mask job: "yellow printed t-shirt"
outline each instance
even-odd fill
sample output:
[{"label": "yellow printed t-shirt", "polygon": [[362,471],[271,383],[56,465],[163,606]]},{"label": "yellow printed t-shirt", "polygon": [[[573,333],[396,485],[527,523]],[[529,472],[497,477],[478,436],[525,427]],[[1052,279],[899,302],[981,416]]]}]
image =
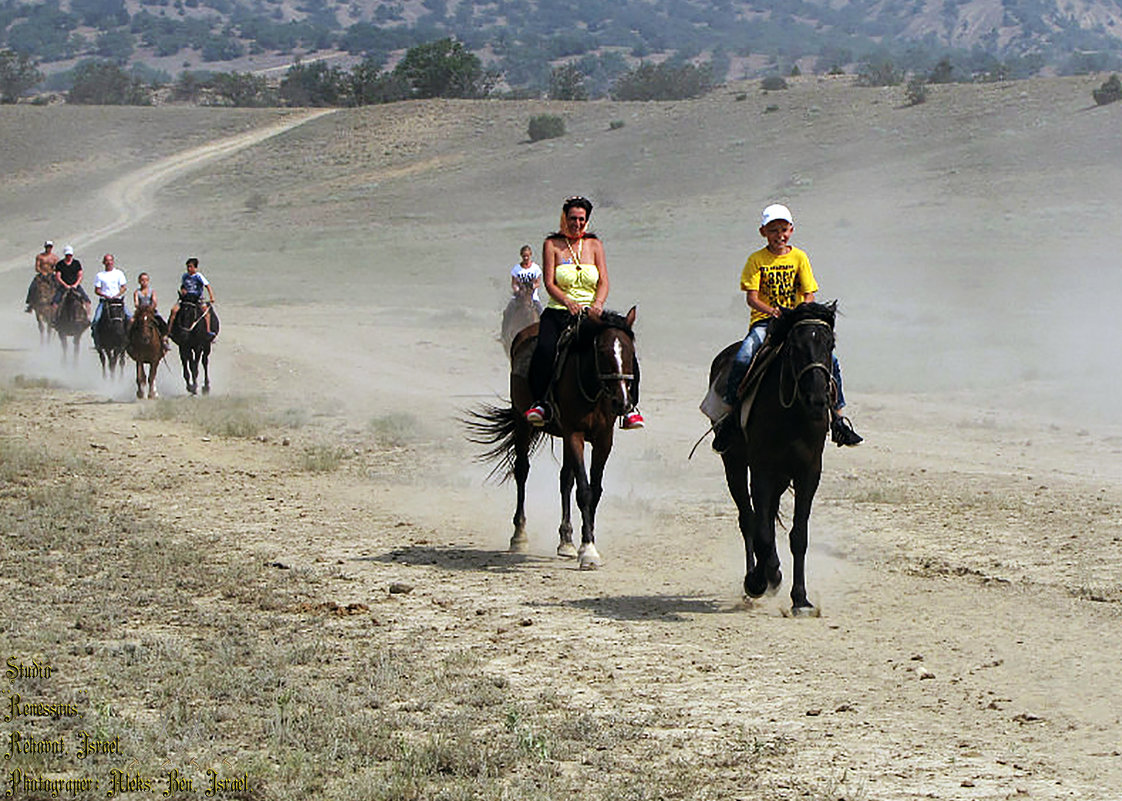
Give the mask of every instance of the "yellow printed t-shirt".
[{"label": "yellow printed t-shirt", "polygon": [[[757,290],[759,299],[771,306],[792,308],[803,302],[805,294],[817,292],[818,288],[806,253],[800,249],[793,247],[789,253],[779,256],[772,253],[766,247],[750,254],[741,275],[740,286],[743,291]],[[752,308],[750,325],[767,318],[765,314]]]},{"label": "yellow printed t-shirt", "polygon": [[[569,298],[582,305],[590,305],[595,298],[599,277],[598,267],[594,264],[586,264],[576,265],[569,260],[556,265],[554,269],[554,280],[556,284]],[[550,296],[548,308],[565,309],[565,305]]]}]

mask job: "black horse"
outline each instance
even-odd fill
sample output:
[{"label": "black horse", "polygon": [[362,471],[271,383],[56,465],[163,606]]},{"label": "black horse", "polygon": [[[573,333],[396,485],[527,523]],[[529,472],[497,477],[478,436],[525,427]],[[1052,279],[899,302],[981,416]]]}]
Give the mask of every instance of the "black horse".
[{"label": "black horse", "polygon": [[89,328],[89,314],[81,294],[76,288],[67,288],[63,294],[58,306],[54,311],[51,323],[59,338],[62,348],[62,360],[65,364],[68,350],[67,340],[70,339],[73,346],[73,363],[77,364],[79,345],[81,337]]},{"label": "black horse", "polygon": [[[746,550],[745,594],[755,598],[778,588],[782,580],[775,528],[781,497],[790,485],[794,488],[794,508],[789,540],[793,559],[792,610],[794,614],[813,614],[814,608],[807,598],[805,582],[805,559],[808,543],[808,524],[814,495],[820,480],[824,444],[836,391],[831,375],[836,304],[805,303],[784,312],[770,324],[768,335],[749,376],[747,398],[731,411],[740,420],[728,447],[722,454],[727,485],[738,510],[738,520]],[[726,370],[740,343],[724,349],[713,362],[710,373],[710,385]]]},{"label": "black horse", "polygon": [[213,339],[219,330],[219,320],[212,307],[208,309],[210,330],[208,334],[204,313],[199,302],[188,299],[182,299],[169,337],[178,345],[182,365],[183,375],[188,392],[193,395],[199,391],[198,381],[200,361],[202,366],[203,380],[202,391],[204,395],[210,392],[209,369],[209,358]]},{"label": "black horse", "polygon": [[103,377],[106,377],[107,367],[109,375],[116,375],[118,366],[123,367],[128,336],[124,298],[105,299],[105,307],[92,334],[102,367]]},{"label": "black horse", "polygon": [[[637,311],[633,306],[626,315],[604,311],[599,323],[583,316],[556,374],[553,393],[553,416],[545,428],[534,428],[525,420],[524,413],[534,401],[526,378],[530,357],[536,344],[537,324],[518,334],[511,349],[511,404],[503,407],[489,406],[469,414],[470,440],[491,447],[481,458],[499,462],[491,475],[501,475],[504,480],[513,476],[517,485],[516,510],[513,519],[514,533],[510,541],[511,552],[524,552],[529,548],[525,527],[525,487],[532,455],[546,433],[562,440],[563,460],[560,476],[561,511],[558,556],[577,557],[581,569],[594,569],[602,563],[593,538],[595,515],[602,492],[602,477],[612,446],[616,419],[631,407],[631,386],[636,374],[633,325]],[[570,502],[574,484],[582,521],[580,549],[573,547]],[[590,473],[586,473],[584,450],[586,441],[592,445]]]}]

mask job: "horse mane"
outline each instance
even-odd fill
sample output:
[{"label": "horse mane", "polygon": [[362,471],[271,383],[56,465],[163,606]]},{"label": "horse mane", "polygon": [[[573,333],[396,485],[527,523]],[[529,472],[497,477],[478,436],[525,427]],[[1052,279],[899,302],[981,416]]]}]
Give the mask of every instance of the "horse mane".
[{"label": "horse mane", "polygon": [[634,333],[632,327],[628,324],[626,315],[612,310],[605,310],[601,312],[599,322],[589,317],[584,318],[581,323],[578,334],[578,344],[586,345],[603,331],[610,329],[622,330],[630,339],[634,340]]},{"label": "horse mane", "polygon": [[827,304],[812,302],[807,302],[790,309],[784,309],[779,317],[772,321],[768,328],[768,339],[776,343],[784,342],[791,330],[800,322],[812,319],[826,322],[832,330],[835,324],[837,301],[833,301]]}]

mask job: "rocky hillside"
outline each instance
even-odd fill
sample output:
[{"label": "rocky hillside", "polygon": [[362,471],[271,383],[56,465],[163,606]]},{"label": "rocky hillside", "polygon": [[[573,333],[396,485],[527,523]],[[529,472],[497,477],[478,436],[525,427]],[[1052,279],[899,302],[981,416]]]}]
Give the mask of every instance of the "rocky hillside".
[{"label": "rocky hillside", "polygon": [[852,70],[862,62],[890,59],[907,71],[929,70],[939,59],[951,58],[961,80],[987,72],[1016,78],[1039,72],[1078,73],[1117,68],[1122,62],[1122,6],[1115,0],[792,0],[779,9],[763,0],[590,0],[563,2],[537,0],[215,0],[0,0],[0,45],[31,55],[51,73],[87,57],[111,58],[121,64],[140,63],[173,76],[184,69],[263,71],[291,63],[294,57],[329,58],[345,65],[369,57],[382,67],[412,45],[454,35],[504,77],[507,86],[542,88],[553,65],[574,61],[598,88],[639,60],[673,58],[711,64],[717,79],[806,71]]}]

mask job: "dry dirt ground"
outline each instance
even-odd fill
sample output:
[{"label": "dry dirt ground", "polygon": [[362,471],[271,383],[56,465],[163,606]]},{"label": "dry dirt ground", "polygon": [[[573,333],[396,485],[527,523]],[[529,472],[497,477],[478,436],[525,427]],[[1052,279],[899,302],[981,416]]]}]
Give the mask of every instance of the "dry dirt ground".
[{"label": "dry dirt ground", "polygon": [[[5,508],[4,655],[49,657],[64,678],[30,686],[40,693],[87,690],[120,711],[98,715],[107,732],[129,729],[132,754],[146,771],[213,753],[249,766],[265,797],[563,797],[579,791],[600,798],[1122,799],[1122,705],[1117,692],[1122,594],[1122,443],[1112,346],[1119,341],[1116,212],[1122,169],[1119,108],[1089,109],[1091,79],[935,88],[927,105],[906,110],[896,93],[810,79],[770,96],[745,85],[687,104],[412,103],[327,114],[214,160],[163,171],[147,205],[109,209],[71,194],[57,174],[70,171],[88,199],[114,179],[129,187],[163,158],[276,122],[281,113],[190,110],[17,109],[0,117],[5,137],[28,131],[18,156],[7,150],[3,252],[12,300],[0,314]],[[487,485],[456,420],[465,408],[504,393],[504,359],[495,341],[509,262],[554,226],[562,197],[589,194],[609,257],[615,306],[638,302],[646,431],[618,435],[596,530],[605,567],[588,573],[555,558],[556,461],[541,453],[530,479],[530,556],[506,555],[514,489]],[[715,455],[685,456],[705,428],[698,410],[709,358],[745,327],[736,278],[755,235],[757,210],[773,199],[788,202],[826,298],[840,297],[839,346],[854,423],[868,441],[857,449],[830,450],[812,518],[808,586],[821,618],[788,619],[786,593],[748,604],[739,595],[744,553]],[[215,397],[188,400],[169,358],[158,403],[133,403],[129,381],[103,382],[88,351],[77,370],[61,368],[55,348],[41,349],[21,302],[36,244],[112,225],[113,235],[86,239],[85,263],[110,249],[129,275],[148,269],[166,308],[184,257],[198,254],[219,298],[224,328],[214,354]],[[406,747],[353,754],[340,740],[436,742],[448,721],[468,727],[462,741],[506,743],[524,759],[478,770],[417,768]],[[528,144],[525,121],[544,109],[566,118],[565,138]],[[63,489],[93,511],[86,527],[34,495],[37,488]],[[374,686],[383,653],[433,681]],[[81,122],[81,153],[45,135],[48,113]],[[233,668],[269,679],[243,695],[202,677]],[[132,565],[110,577],[67,553],[66,542]],[[190,738],[179,706],[239,711],[198,716]],[[327,738],[310,718],[358,721]],[[455,688],[484,677],[491,701]],[[66,760],[45,769],[78,776],[83,765]],[[386,785],[389,766],[407,763],[407,777]]]}]

